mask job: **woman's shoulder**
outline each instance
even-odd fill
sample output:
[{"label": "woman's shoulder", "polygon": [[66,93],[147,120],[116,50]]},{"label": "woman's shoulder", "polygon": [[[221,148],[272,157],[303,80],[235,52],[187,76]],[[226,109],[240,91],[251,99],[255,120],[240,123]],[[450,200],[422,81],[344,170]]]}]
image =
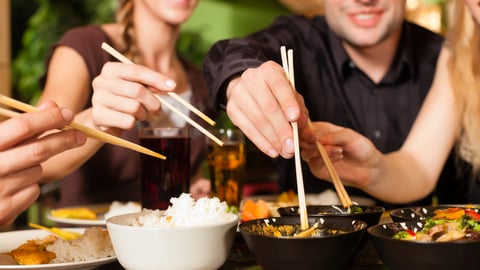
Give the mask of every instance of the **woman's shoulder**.
[{"label": "woman's shoulder", "polygon": [[100,25],[87,25],[85,26],[81,26],[70,29],[64,33],[59,42],[61,44],[78,44],[106,42],[110,42],[110,38]]}]

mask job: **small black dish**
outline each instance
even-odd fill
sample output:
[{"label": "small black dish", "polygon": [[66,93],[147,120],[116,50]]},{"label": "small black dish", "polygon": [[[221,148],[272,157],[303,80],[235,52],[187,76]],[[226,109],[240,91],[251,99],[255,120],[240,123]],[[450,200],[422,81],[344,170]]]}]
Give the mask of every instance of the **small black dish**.
[{"label": "small black dish", "polygon": [[240,231],[247,245],[253,252],[259,265],[266,270],[316,269],[343,269],[355,252],[367,228],[367,224],[362,221],[344,217],[308,217],[310,226],[316,222],[319,222],[321,228],[339,230],[344,233],[332,235],[310,237],[304,238],[282,237],[268,236],[262,233],[263,226],[271,226],[294,225],[299,226],[301,220],[297,217],[291,216],[289,217],[282,217],[258,219],[242,223],[239,226]]}]

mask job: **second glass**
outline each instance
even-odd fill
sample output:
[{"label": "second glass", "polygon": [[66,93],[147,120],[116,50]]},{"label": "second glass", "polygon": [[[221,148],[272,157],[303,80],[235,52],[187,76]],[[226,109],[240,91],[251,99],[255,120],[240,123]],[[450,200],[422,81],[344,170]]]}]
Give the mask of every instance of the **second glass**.
[{"label": "second glass", "polygon": [[242,199],[244,170],[246,160],[245,147],[245,141],[243,133],[238,128],[227,128],[223,129],[213,129],[209,131],[224,142],[224,146],[220,146],[208,139],[207,146],[207,155],[209,171],[211,181],[212,195],[218,197],[221,201],[226,201],[229,206],[239,207],[241,199]]}]

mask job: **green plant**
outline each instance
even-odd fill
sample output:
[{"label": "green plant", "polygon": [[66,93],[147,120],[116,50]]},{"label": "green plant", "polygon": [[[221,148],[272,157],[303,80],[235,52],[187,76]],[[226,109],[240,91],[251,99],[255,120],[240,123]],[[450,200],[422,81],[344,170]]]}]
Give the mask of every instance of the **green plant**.
[{"label": "green plant", "polygon": [[50,46],[57,41],[62,34],[71,27],[93,23],[99,23],[113,20],[116,0],[105,0],[101,1],[91,0],[71,0],[67,1],[59,0],[35,0],[38,8],[28,22],[28,26],[22,37],[22,47],[12,63],[12,78],[14,93],[20,99],[31,103],[35,102],[40,93],[38,81],[43,74],[45,69],[45,62]]}]

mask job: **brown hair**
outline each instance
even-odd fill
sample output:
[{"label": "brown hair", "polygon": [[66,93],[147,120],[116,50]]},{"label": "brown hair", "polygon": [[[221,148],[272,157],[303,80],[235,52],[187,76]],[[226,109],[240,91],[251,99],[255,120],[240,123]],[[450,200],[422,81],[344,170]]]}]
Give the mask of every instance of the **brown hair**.
[{"label": "brown hair", "polygon": [[463,1],[454,0],[449,2],[448,16],[447,45],[451,52],[448,62],[448,67],[452,86],[458,107],[461,108],[461,125],[462,129],[457,144],[457,148],[462,158],[471,164],[475,173],[480,173],[480,67],[480,32],[479,25],[472,16]]},{"label": "brown hair", "polygon": [[136,41],[136,33],[135,33],[133,16],[134,4],[133,0],[119,0],[119,4],[118,9],[116,13],[116,20],[120,27],[120,33],[122,43],[118,45],[120,46],[119,51],[134,62],[137,63],[141,63],[140,55]]}]

